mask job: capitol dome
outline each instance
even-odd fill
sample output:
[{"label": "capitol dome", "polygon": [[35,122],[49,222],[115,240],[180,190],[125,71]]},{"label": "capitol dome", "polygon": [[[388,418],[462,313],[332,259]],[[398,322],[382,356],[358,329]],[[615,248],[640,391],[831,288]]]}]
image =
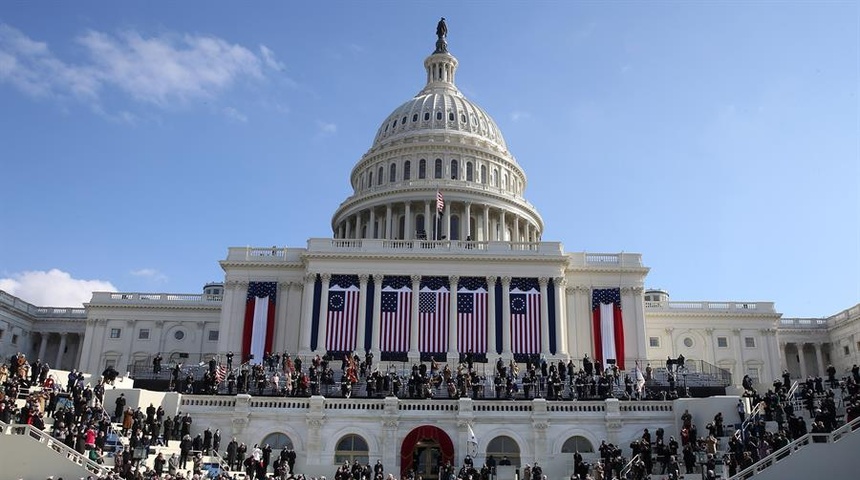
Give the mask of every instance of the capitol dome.
[{"label": "capitol dome", "polygon": [[523,196],[527,176],[508,150],[502,133],[490,115],[463,95],[454,84],[459,61],[447,51],[447,31],[439,35],[434,52],[425,59],[426,84],[415,96],[392,111],[380,125],[370,148],[355,165],[350,178],[354,193],[341,204],[332,219],[334,238],[407,240],[416,239],[529,242],[539,242],[544,223],[537,211]]}]

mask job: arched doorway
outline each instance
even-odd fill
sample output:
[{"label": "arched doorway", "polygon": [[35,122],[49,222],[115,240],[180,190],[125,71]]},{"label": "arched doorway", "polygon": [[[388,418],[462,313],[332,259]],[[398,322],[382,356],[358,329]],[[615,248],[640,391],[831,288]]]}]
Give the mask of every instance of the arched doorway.
[{"label": "arched doorway", "polygon": [[424,479],[438,479],[439,466],[449,463],[454,464],[454,448],[451,438],[442,430],[434,426],[426,425],[414,429],[404,438],[400,452],[401,462],[401,477],[405,476],[412,469],[418,469]]}]

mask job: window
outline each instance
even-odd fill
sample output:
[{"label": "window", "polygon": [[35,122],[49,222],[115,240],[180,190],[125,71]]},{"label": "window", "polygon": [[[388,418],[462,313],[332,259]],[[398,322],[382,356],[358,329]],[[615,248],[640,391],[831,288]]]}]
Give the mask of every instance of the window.
[{"label": "window", "polygon": [[2,340],[4,335],[5,331],[4,329],[0,329],[0,340]]},{"label": "window", "polygon": [[756,339],[753,337],[745,337],[744,339],[746,349],[747,348],[756,348]]},{"label": "window", "polygon": [[138,335],[138,339],[141,340],[149,340],[150,338],[150,330],[147,328],[141,328],[139,331]]},{"label": "window", "polygon": [[405,116],[403,116],[401,120],[401,125],[405,125],[407,121],[407,117]]},{"label": "window", "polygon": [[439,179],[443,178],[442,177],[443,169],[442,160],[437,158],[435,161],[434,178]]},{"label": "window", "polygon": [[688,348],[692,348],[694,344],[693,339],[690,337],[685,337],[683,341],[683,345]]},{"label": "window", "polygon": [[561,451],[563,453],[593,453],[594,449],[593,444],[586,438],[582,436],[574,436],[567,439],[563,445]]},{"label": "window", "polygon": [[219,330],[210,330],[208,336],[209,341],[218,341],[219,339]]},{"label": "window", "polygon": [[652,348],[659,348],[660,346],[660,338],[658,337],[649,337],[649,346]]},{"label": "window", "polygon": [[443,113],[440,111],[436,113],[436,120],[442,120],[443,116]]},{"label": "window", "polygon": [[110,338],[113,339],[119,339],[121,336],[121,328],[111,328],[110,331]]},{"label": "window", "polygon": [[366,441],[360,436],[353,434],[349,434],[342,438],[336,445],[334,462],[337,464],[342,464],[346,462],[352,463],[357,460],[360,463],[368,463],[368,446]]},{"label": "window", "polygon": [[460,240],[460,217],[457,215],[452,215],[450,218],[450,224],[449,239],[454,240]]},{"label": "window", "polygon": [[520,450],[518,444],[511,437],[505,436],[499,436],[492,439],[487,446],[486,456],[493,455],[498,461],[506,457],[510,462],[512,466],[520,467]]},{"label": "window", "polygon": [[419,162],[419,167],[418,178],[421,179],[425,179],[426,177],[426,160],[422,158]]},{"label": "window", "polygon": [[377,181],[377,185],[382,185],[384,175],[384,171],[383,167],[380,166],[378,169]]},{"label": "window", "polygon": [[370,171],[368,173],[368,186],[371,187],[373,186],[373,173],[374,172]]},{"label": "window", "polygon": [[424,121],[428,121],[430,118],[430,114],[429,112],[425,112],[424,117]]},{"label": "window", "polygon": [[272,433],[265,437],[260,444],[265,445],[267,444],[274,450],[294,449],[293,443],[289,437],[285,434],[281,433]]},{"label": "window", "polygon": [[458,160],[452,160],[451,163],[451,177],[453,180],[457,180],[459,176]]},{"label": "window", "polygon": [[180,341],[184,339],[185,337],[185,335],[184,331],[180,330],[177,330],[174,334],[174,338],[178,341]]},{"label": "window", "polygon": [[392,163],[390,166],[389,171],[389,182],[393,184],[396,180],[396,164]]},{"label": "window", "polygon": [[491,179],[493,186],[498,187],[499,185],[499,174],[498,170],[494,168],[492,172]]},{"label": "window", "polygon": [[415,226],[416,230],[416,236],[420,239],[426,239],[426,233],[425,226],[424,215],[420,214],[416,216]]},{"label": "window", "polygon": [[728,348],[728,338],[726,337],[717,337],[717,344],[718,348]]},{"label": "window", "polygon": [[[844,356],[848,356],[850,353],[850,349],[849,345],[844,345],[843,348],[843,354]],[[15,343],[14,339],[17,337],[14,334],[13,336],[13,343]]]},{"label": "window", "polygon": [[486,166],[482,165],[480,168],[480,183],[485,184],[487,184],[487,170]]},{"label": "window", "polygon": [[418,114],[416,113],[417,114],[413,114],[412,121],[413,122],[417,122],[418,118]]},{"label": "window", "polygon": [[404,164],[404,168],[403,177],[404,180],[409,180],[411,176],[411,162],[407,160]]},{"label": "window", "polygon": [[465,123],[467,122],[467,118],[465,114],[461,114],[460,119],[461,123]]},{"label": "window", "polygon": [[453,112],[449,112],[448,119],[450,122],[454,122],[455,120],[455,114]]},{"label": "window", "polygon": [[466,167],[466,180],[469,181],[473,181],[474,177],[474,170],[472,162],[467,162]]},{"label": "window", "polygon": [[[17,334],[13,334],[11,338],[11,341],[12,345],[17,345],[19,336]],[[848,347],[846,345],[846,351]]]}]

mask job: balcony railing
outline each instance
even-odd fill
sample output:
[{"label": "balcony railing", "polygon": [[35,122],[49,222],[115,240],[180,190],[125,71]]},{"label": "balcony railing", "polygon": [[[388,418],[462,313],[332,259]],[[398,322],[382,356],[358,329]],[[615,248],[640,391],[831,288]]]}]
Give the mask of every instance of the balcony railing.
[{"label": "balcony railing", "polygon": [[33,305],[3,291],[0,291],[0,303],[8,306],[16,310],[22,311],[36,318],[53,320],[58,319],[67,319],[78,320],[86,317],[86,312],[84,308],[46,307],[41,307]]},{"label": "balcony railing", "polygon": [[780,327],[784,329],[828,329],[828,319],[822,318],[782,318],[780,321]]},{"label": "balcony railing", "polygon": [[644,306],[650,310],[658,310],[666,312],[683,312],[687,311],[692,312],[697,311],[724,312],[743,313],[772,314],[776,312],[773,302],[720,302],[698,301],[670,301],[666,302],[652,301],[646,301]]},{"label": "balcony railing", "polygon": [[90,304],[130,304],[145,305],[166,304],[175,305],[179,304],[192,305],[218,306],[223,299],[222,295],[206,294],[159,293],[115,292],[94,292]]}]

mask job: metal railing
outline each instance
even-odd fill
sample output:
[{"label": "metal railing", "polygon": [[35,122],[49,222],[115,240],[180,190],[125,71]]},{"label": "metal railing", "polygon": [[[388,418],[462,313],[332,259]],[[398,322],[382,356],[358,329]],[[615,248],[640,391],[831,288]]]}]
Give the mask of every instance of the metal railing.
[{"label": "metal railing", "polygon": [[747,479],[786,458],[798,452],[811,443],[834,443],[860,427],[860,416],[849,422],[830,433],[808,433],[793,441],[784,447],[774,452],[750,466],[746,468],[728,479]]}]

